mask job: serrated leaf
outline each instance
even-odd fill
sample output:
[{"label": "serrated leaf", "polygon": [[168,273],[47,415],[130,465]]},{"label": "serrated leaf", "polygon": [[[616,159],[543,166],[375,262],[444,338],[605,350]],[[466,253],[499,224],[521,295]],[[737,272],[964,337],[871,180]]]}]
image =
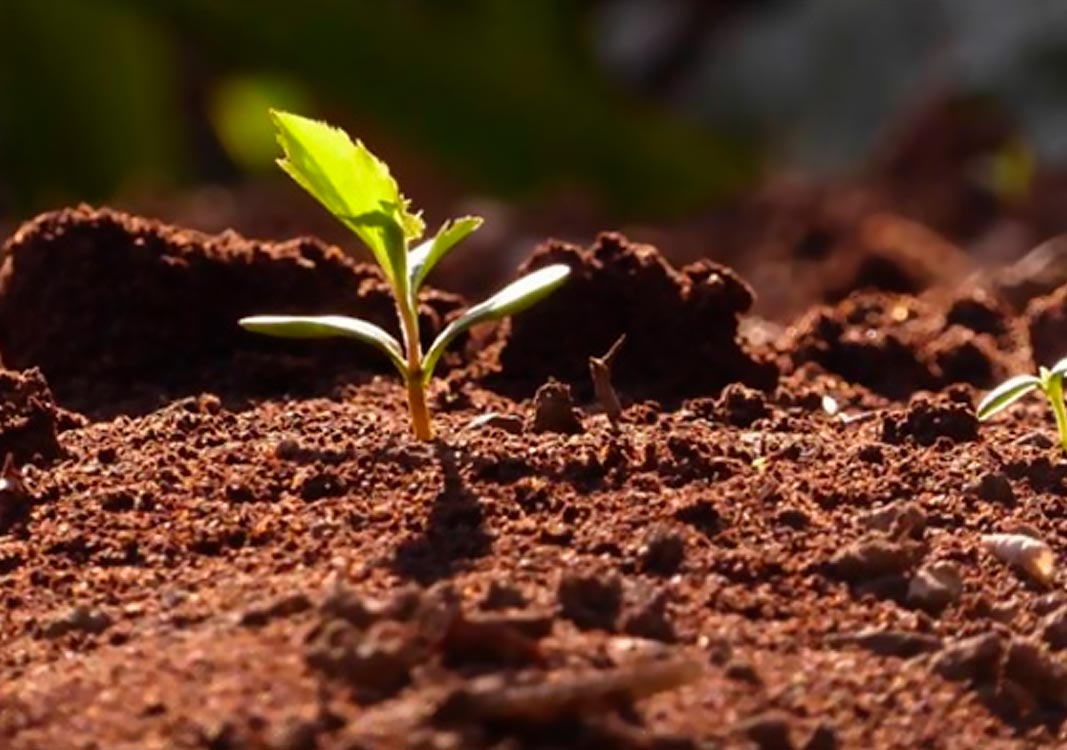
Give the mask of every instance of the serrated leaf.
[{"label": "serrated leaf", "polygon": [[328,124],[282,111],[271,110],[271,117],[277,129],[279,142],[286,156],[277,161],[282,169],[348,227],[367,245],[390,281],[396,286],[407,282],[407,241],[419,238],[425,229],[421,218],[412,213],[384,162],[378,159],[358,140],[353,142],[345,132]]},{"label": "serrated leaf", "polygon": [[481,217],[467,216],[446,222],[432,239],[424,242],[409,253],[408,260],[409,276],[410,282],[409,287],[412,294],[417,292],[434,266],[455,246],[480,227],[484,221]]},{"label": "serrated leaf", "polygon": [[400,345],[394,337],[375,324],[356,318],[338,315],[306,316],[262,315],[240,318],[239,325],[243,328],[252,332],[278,337],[300,339],[341,337],[352,338],[374,346],[384,352],[401,374],[406,376],[406,366]]},{"label": "serrated leaf", "polygon": [[445,349],[457,336],[477,324],[503,318],[522,311],[549,295],[565,282],[570,273],[570,268],[563,264],[554,264],[535,271],[510,284],[486,300],[470,308],[446,327],[433,342],[423,361],[423,375],[426,382],[430,379],[437,362]]},{"label": "serrated leaf", "polygon": [[982,399],[977,408],[977,419],[985,420],[998,413],[1006,408],[1032,391],[1041,388],[1041,380],[1035,376],[1026,374],[1012,377],[992,390]]}]

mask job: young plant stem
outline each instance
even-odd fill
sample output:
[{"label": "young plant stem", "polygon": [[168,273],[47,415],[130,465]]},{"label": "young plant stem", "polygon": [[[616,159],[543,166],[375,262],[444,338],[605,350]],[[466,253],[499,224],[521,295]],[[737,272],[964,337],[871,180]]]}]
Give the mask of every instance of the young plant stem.
[{"label": "young plant stem", "polygon": [[420,369],[410,373],[407,384],[409,409],[412,421],[413,432],[418,440],[425,441],[433,440],[433,431],[426,399],[425,388]]},{"label": "young plant stem", "polygon": [[1050,379],[1046,393],[1055,417],[1056,424],[1062,448],[1067,452],[1067,407],[1065,407],[1062,376],[1054,375]]},{"label": "young plant stem", "polygon": [[398,309],[406,352],[407,368],[406,379],[408,402],[413,431],[417,439],[423,441],[433,440],[432,424],[426,399],[425,386],[422,368],[422,353],[418,327],[417,308],[400,305]]}]

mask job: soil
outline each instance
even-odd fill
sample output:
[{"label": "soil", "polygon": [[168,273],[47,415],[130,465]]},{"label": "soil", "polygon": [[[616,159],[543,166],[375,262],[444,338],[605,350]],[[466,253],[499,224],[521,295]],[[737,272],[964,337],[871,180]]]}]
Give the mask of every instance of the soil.
[{"label": "soil", "polygon": [[[528,263],[567,262],[576,270],[571,284],[510,324],[476,335],[453,355],[432,393],[439,440],[420,444],[409,435],[401,387],[374,353],[349,344],[271,342],[240,332],[233,321],[251,312],[347,312],[394,327],[380,276],[313,239],[278,244],[191,232],[105,210],[82,208],[42,216],[19,230],[4,246],[0,291],[0,448],[16,462],[0,482],[0,748],[416,749],[420,748],[1035,749],[1067,746],[1067,605],[1063,572],[1027,555],[1067,550],[1067,467],[1045,406],[1035,398],[988,424],[976,423],[973,402],[997,379],[1064,353],[1056,345],[1067,288],[1020,306],[1000,298],[994,280],[910,297],[906,290],[846,291],[781,328],[748,316],[754,292],[733,270],[705,261],[675,270],[652,247],[605,233],[589,248],[546,242]],[[613,422],[594,398],[587,358],[602,355],[626,332],[611,373],[624,410]],[[422,309],[427,332],[438,329],[462,304],[456,296],[430,291]]]}]

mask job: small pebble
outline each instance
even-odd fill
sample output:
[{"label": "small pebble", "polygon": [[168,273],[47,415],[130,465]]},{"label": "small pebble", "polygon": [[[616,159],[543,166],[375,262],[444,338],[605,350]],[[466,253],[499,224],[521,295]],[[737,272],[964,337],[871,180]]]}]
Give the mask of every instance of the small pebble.
[{"label": "small pebble", "polygon": [[775,522],[779,525],[788,528],[799,530],[807,528],[811,522],[811,517],[808,512],[800,508],[784,508],[776,513],[775,518]]},{"label": "small pebble", "polygon": [[577,412],[574,407],[569,386],[551,379],[537,390],[534,399],[534,412],[529,423],[529,429],[534,433],[551,432],[566,434],[575,434],[583,432],[583,427]]},{"label": "small pebble", "polygon": [[975,494],[983,500],[1008,506],[1015,505],[1015,495],[1010,481],[1005,474],[998,472],[990,472],[983,475],[978,481],[974,490]]},{"label": "small pebble", "polygon": [[761,750],[793,750],[795,746],[792,739],[790,726],[787,716],[777,712],[768,712],[743,721],[739,727],[740,731]]},{"label": "small pebble", "polygon": [[763,684],[763,680],[750,662],[735,659],[728,662],[724,670],[724,673],[726,677],[732,680],[749,684],[755,686],[759,686]]},{"label": "small pebble", "polygon": [[294,460],[301,454],[301,448],[299,444],[295,439],[289,438],[284,438],[276,444],[274,452],[275,457],[282,460]]},{"label": "small pebble", "polygon": [[821,723],[815,729],[811,736],[805,744],[803,750],[837,750],[840,746],[836,730],[831,726]]},{"label": "small pebble", "polygon": [[572,621],[582,629],[599,629],[614,631],[622,606],[622,581],[616,576],[565,574],[560,582],[557,595],[561,608],[562,616]]},{"label": "small pebble", "polygon": [[677,532],[667,528],[655,527],[650,532],[644,544],[640,550],[640,562],[642,571],[661,576],[670,576],[677,572],[685,558],[685,543],[683,537]]},{"label": "small pebble", "polygon": [[79,605],[63,615],[44,623],[41,630],[41,636],[48,639],[58,638],[72,632],[79,631],[91,634],[98,634],[104,632],[113,622],[112,618],[105,612],[83,605]]},{"label": "small pebble", "polygon": [[907,604],[930,613],[938,613],[949,605],[959,600],[963,591],[963,580],[957,566],[949,562],[939,562],[920,568],[910,581],[906,598]]},{"label": "small pebble", "polygon": [[1003,667],[1003,673],[1005,678],[1013,681],[1041,702],[1051,704],[1061,709],[1067,708],[1067,665],[1037,643],[1013,639],[1009,644]]},{"label": "small pebble", "polygon": [[994,632],[988,632],[983,634],[955,641],[946,646],[935,658],[932,665],[934,671],[947,679],[963,681],[994,677],[997,665],[1004,651],[1004,644],[1000,635]]},{"label": "small pebble", "polygon": [[923,548],[915,542],[898,542],[878,537],[858,541],[835,553],[829,562],[830,572],[837,578],[854,583],[907,572],[921,559]]},{"label": "small pebble", "polygon": [[663,590],[655,592],[648,592],[644,600],[628,607],[623,617],[622,624],[622,629],[625,634],[669,643],[676,640],[673,624],[667,607],[668,601],[667,593]]}]

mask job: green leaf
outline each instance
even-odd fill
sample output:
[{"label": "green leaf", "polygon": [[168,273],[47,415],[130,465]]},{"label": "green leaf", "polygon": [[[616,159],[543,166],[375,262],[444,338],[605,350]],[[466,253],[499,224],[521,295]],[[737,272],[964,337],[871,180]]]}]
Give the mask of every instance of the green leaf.
[{"label": "green leaf", "polygon": [[1062,377],[1067,376],[1067,356],[1057,362],[1050,370],[1051,374],[1058,375]]},{"label": "green leaf", "polygon": [[387,166],[373,155],[360,141],[353,142],[345,132],[321,122],[277,110],[270,110],[271,117],[277,129],[279,143],[286,155],[277,161],[282,169],[348,227],[366,244],[394,287],[407,283],[407,241],[420,238],[424,230],[422,219],[411,212]]},{"label": "green leaf", "polygon": [[408,259],[409,276],[410,282],[409,287],[412,295],[418,291],[427,276],[440,259],[444,257],[452,248],[480,227],[484,221],[481,217],[467,216],[446,222],[432,239],[426,241],[410,252]]},{"label": "green leaf", "polygon": [[423,361],[423,376],[426,381],[430,379],[437,362],[445,349],[457,336],[477,324],[503,318],[522,311],[544,298],[561,286],[570,274],[570,268],[564,264],[554,264],[535,271],[510,284],[488,299],[472,307],[450,323],[434,340]]},{"label": "green leaf", "polygon": [[1012,377],[998,386],[987,394],[977,406],[977,416],[979,420],[985,420],[998,413],[1006,408],[1032,391],[1042,387],[1041,379],[1029,374]]},{"label": "green leaf", "polygon": [[239,319],[239,325],[246,330],[277,337],[301,339],[338,337],[353,338],[376,347],[385,353],[393,364],[406,379],[407,370],[400,345],[395,338],[379,326],[360,319],[337,315],[310,316],[259,315]]}]

